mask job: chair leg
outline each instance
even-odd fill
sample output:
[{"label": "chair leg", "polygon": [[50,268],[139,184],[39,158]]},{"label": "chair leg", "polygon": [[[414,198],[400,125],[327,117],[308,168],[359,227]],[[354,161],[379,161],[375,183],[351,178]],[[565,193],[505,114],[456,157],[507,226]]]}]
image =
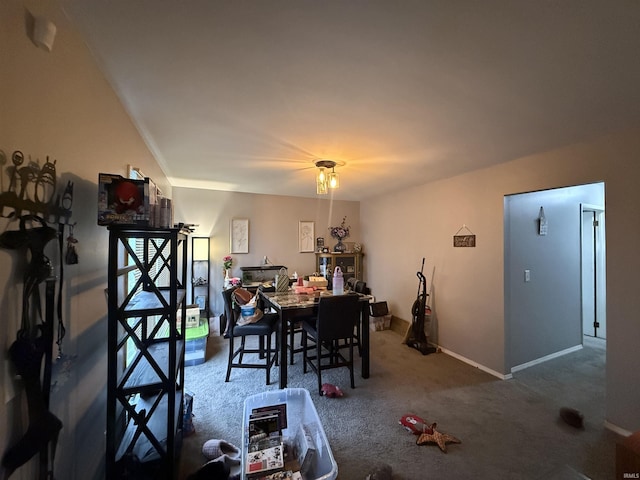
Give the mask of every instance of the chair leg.
[{"label": "chair leg", "polygon": [[[280,366],[280,336],[277,331],[276,333],[275,331],[276,339],[275,343],[276,345],[276,349],[274,353],[275,353],[276,357],[275,362],[276,368],[279,364]],[[269,335],[269,342],[271,342],[271,335]]]},{"label": "chair leg", "polygon": [[349,339],[349,363],[348,367],[349,367],[350,375],[351,389],[355,388],[354,375],[354,364],[353,358],[354,356],[353,339]]},{"label": "chair leg", "polygon": [[[264,340],[266,340],[266,385],[270,385],[270,381],[271,359],[271,335],[267,335],[269,336],[265,336]],[[263,339],[261,336],[261,340]]]},{"label": "chair leg", "polygon": [[229,335],[229,353],[227,370],[226,375],[225,382],[229,382],[232,365],[232,363],[234,352],[234,345],[233,336]]},{"label": "chair leg", "polygon": [[321,342],[317,341],[316,344],[316,365],[318,384],[318,392],[322,397],[322,387],[321,370],[322,372],[321,363]]},{"label": "chair leg", "polygon": [[295,323],[292,322],[288,327],[289,331],[289,361],[290,365],[294,365],[294,352],[295,330]]},{"label": "chair leg", "polygon": [[239,356],[239,363],[242,363],[243,361],[243,357],[245,349],[245,338],[247,337],[242,336],[241,339],[241,348]]},{"label": "chair leg", "polygon": [[302,339],[301,339],[303,350],[303,373],[307,373],[307,362],[308,354],[307,349],[308,343],[307,334],[306,330],[303,330],[302,335]]}]

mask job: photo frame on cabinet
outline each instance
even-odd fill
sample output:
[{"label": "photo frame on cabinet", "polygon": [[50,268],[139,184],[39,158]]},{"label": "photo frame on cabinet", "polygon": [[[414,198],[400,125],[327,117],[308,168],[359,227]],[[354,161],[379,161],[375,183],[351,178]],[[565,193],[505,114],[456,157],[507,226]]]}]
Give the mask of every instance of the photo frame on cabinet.
[{"label": "photo frame on cabinet", "polygon": [[314,252],[315,232],[315,227],[313,221],[299,221],[298,239],[299,247],[299,252]]},{"label": "photo frame on cabinet", "polygon": [[249,219],[232,219],[230,227],[230,253],[235,254],[244,254],[249,253]]}]

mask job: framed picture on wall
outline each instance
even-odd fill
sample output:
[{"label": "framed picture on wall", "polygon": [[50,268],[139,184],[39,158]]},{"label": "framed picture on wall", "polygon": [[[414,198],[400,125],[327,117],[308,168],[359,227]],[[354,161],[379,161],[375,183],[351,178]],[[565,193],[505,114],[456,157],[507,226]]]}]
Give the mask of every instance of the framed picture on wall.
[{"label": "framed picture on wall", "polygon": [[230,253],[237,254],[249,253],[249,219],[232,219],[230,229]]},{"label": "framed picture on wall", "polygon": [[299,221],[299,228],[298,232],[299,252],[315,252],[314,246],[315,236],[314,221]]}]

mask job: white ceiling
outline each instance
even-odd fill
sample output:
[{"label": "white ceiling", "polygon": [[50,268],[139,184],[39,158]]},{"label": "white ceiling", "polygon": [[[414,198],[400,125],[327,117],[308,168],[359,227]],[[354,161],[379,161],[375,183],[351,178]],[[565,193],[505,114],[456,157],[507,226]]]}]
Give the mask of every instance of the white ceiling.
[{"label": "white ceiling", "polygon": [[58,0],[82,35],[172,184],[234,191],[315,197],[314,159],[328,158],[340,162],[341,187],[334,194],[335,199],[358,200],[547,150],[640,125],[640,2],[633,0],[169,0]]}]

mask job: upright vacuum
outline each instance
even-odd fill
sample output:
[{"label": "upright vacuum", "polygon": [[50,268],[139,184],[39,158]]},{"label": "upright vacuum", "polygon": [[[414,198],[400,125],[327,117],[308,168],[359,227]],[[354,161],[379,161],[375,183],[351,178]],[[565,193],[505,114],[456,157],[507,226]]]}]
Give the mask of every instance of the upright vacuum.
[{"label": "upright vacuum", "polygon": [[419,280],[417,297],[412,306],[412,323],[406,343],[409,347],[413,348],[419,351],[424,355],[436,352],[436,348],[428,346],[427,338],[424,331],[426,311],[426,305],[428,294],[426,288],[426,279],[423,273],[425,259],[423,257],[422,262],[421,270],[416,274]]}]

